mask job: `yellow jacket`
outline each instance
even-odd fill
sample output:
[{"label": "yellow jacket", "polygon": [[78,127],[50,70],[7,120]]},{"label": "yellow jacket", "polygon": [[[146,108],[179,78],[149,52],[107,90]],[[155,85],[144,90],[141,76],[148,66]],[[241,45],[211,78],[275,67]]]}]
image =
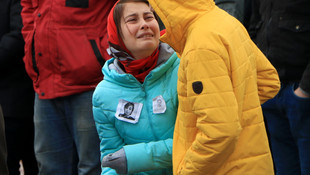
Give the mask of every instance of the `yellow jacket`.
[{"label": "yellow jacket", "polygon": [[178,76],[178,88],[179,106],[174,135],[173,150],[173,174],[214,175],[269,175],[274,174],[273,166],[261,108],[261,104],[276,95],[280,87],[278,75],[275,69],[248,36],[246,29],[234,18],[224,11],[215,6],[213,0],[148,0],[164,23],[167,30],[161,39],[175,49],[181,57],[181,61]]}]

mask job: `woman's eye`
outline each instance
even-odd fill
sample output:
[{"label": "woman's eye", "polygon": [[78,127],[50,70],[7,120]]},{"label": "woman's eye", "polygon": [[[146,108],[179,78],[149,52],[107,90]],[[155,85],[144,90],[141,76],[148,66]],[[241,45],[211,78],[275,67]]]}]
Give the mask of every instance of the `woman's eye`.
[{"label": "woman's eye", "polygon": [[130,18],[129,20],[128,18],[126,22],[133,22],[137,20],[134,18]]},{"label": "woman's eye", "polygon": [[153,16],[149,16],[145,17],[145,19],[153,19],[155,17]]}]

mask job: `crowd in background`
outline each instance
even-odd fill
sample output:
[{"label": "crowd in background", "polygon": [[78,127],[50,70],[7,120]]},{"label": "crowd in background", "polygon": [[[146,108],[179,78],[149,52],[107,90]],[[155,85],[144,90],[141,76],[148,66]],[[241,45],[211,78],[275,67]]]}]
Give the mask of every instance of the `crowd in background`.
[{"label": "crowd in background", "polygon": [[[310,0],[165,0],[149,0],[150,5],[143,0],[131,2],[112,0],[77,1],[73,0],[56,1],[52,0],[2,0],[0,6],[0,175],[18,175],[21,160],[25,175],[117,174],[135,173],[160,174],[226,174],[232,173],[245,174],[310,175],[310,51]],[[140,43],[134,42],[134,34],[139,35],[140,30],[145,30],[143,37],[153,36],[155,40]]]}]

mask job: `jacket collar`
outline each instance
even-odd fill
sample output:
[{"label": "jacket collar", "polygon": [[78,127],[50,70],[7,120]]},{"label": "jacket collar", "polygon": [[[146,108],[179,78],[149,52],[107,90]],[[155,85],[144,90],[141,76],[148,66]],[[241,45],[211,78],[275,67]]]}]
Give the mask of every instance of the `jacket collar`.
[{"label": "jacket collar", "polygon": [[[125,83],[129,85],[127,86],[131,86],[137,82],[138,82],[132,75],[128,74],[125,73],[119,65],[117,59],[113,58],[106,62],[102,70],[104,75],[104,79],[108,80],[109,81],[115,81],[120,83],[118,84],[122,84]],[[152,74],[152,80],[155,80],[163,74],[169,69],[171,68],[171,67],[178,58],[177,57],[174,50],[168,45],[165,43],[161,43],[160,46],[160,50],[157,65],[154,70],[153,70],[149,73]]]}]

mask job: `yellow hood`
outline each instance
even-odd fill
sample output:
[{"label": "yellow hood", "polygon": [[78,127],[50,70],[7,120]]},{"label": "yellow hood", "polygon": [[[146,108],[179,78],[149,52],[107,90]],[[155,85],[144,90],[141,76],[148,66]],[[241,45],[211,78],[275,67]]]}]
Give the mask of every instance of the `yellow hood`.
[{"label": "yellow hood", "polygon": [[176,0],[172,1],[160,0],[149,0],[150,3],[163,22],[166,28],[166,34],[162,36],[161,41],[168,43],[172,47],[173,47],[175,51],[181,54],[186,41],[186,37],[189,25],[194,21],[202,15],[207,13],[215,7],[215,4],[213,0],[195,0],[194,2],[191,0]]}]

